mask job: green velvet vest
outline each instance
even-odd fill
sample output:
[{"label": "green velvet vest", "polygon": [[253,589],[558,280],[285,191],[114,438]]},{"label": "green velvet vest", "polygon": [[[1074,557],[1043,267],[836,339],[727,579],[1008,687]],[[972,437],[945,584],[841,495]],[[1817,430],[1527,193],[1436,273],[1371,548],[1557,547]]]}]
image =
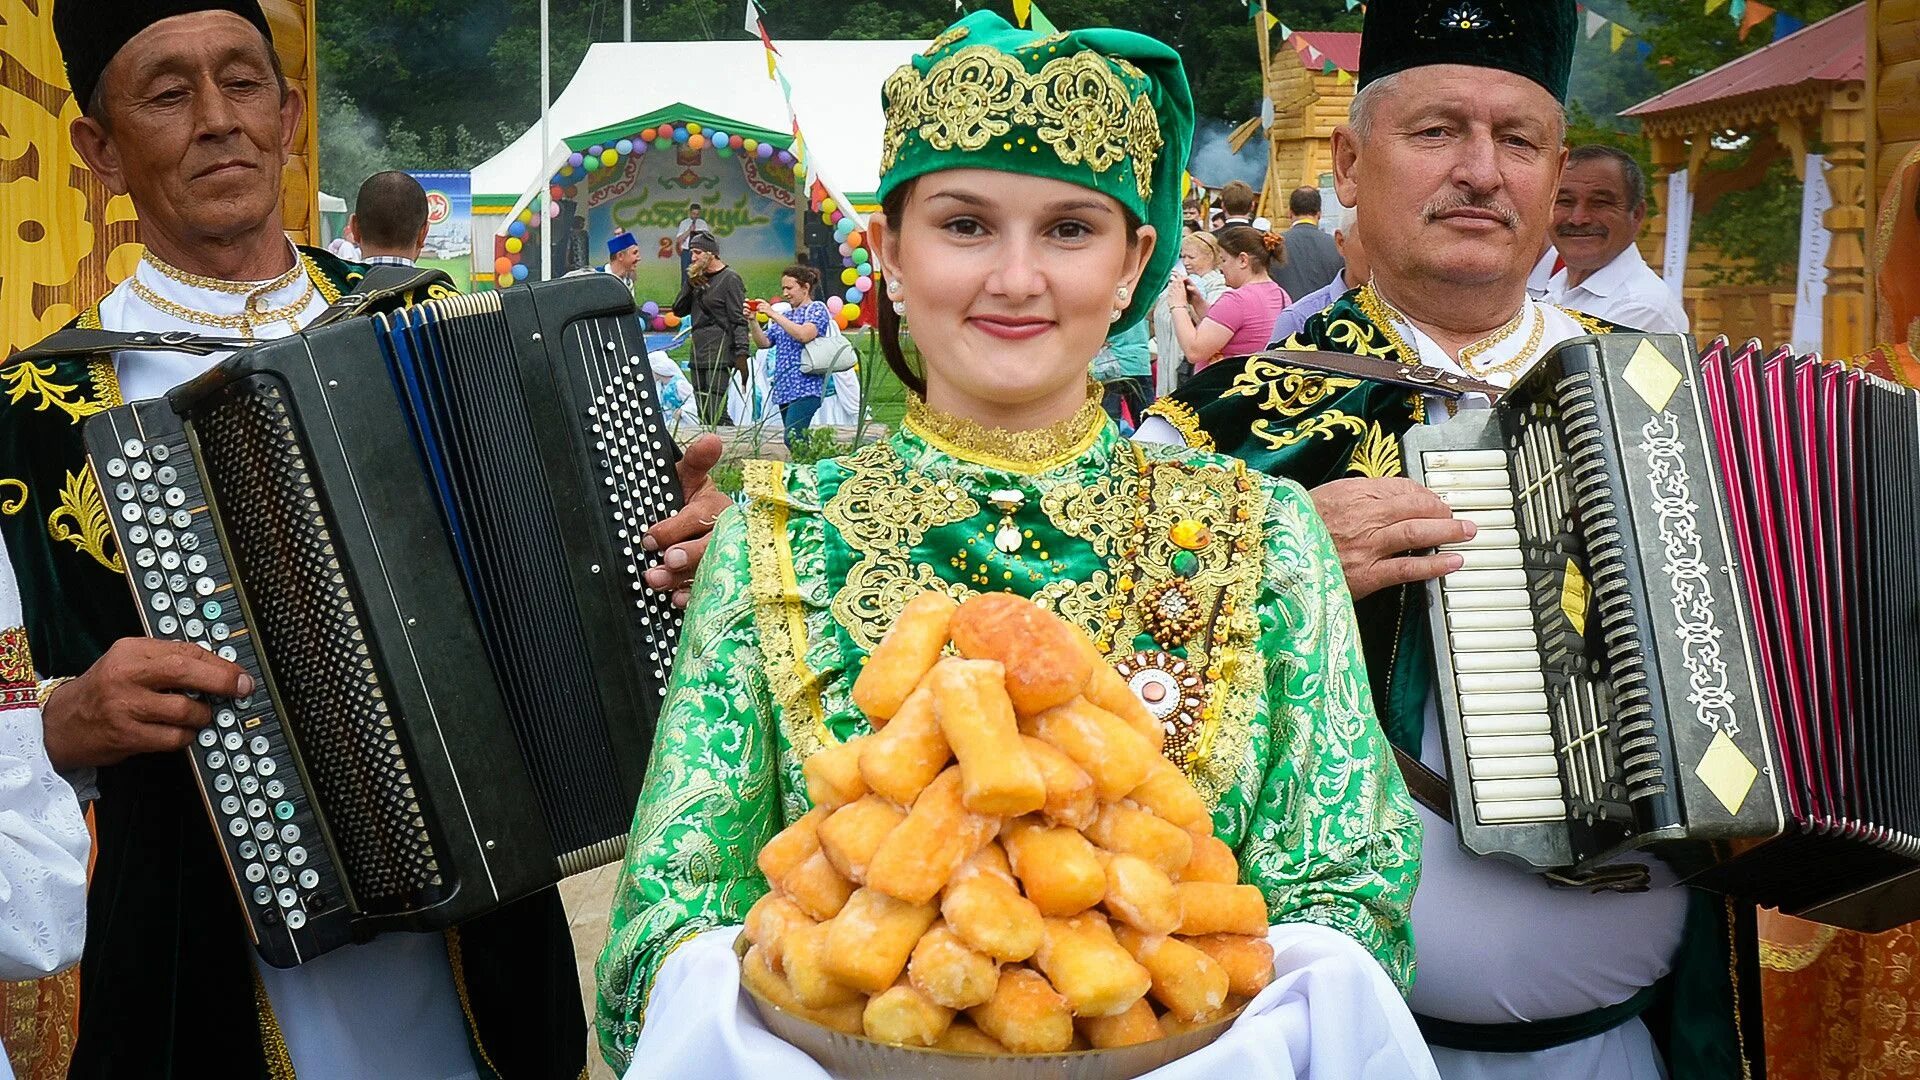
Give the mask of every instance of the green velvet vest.
[{"label": "green velvet vest", "polygon": [[[1404,476],[1400,437],[1425,418],[1423,396],[1402,387],[1290,366],[1270,357],[1259,355],[1213,364],[1148,411],[1178,428],[1190,446],[1236,456],[1262,472],[1294,480],[1309,489],[1340,478]],[[1689,1080],[1753,1080],[1764,1077],[1759,972],[1752,908],[1696,891],[1672,972],[1655,986],[1651,1002],[1640,1014],[1666,1059],[1672,1076]],[[1355,604],[1382,729],[1394,744],[1417,758],[1423,733],[1425,697],[1435,675],[1423,584],[1383,590]],[[1290,351],[1336,351],[1400,363],[1419,363],[1419,357],[1402,356],[1389,334],[1366,315],[1355,289],[1309,320],[1301,332],[1280,347]],[[1460,1049],[1517,1049],[1531,1040],[1526,1024],[1512,1024],[1511,1046],[1483,1045]],[[1576,1017],[1565,1041],[1607,1030]],[[1575,317],[1594,334],[1625,329],[1585,315]]]},{"label": "green velvet vest", "polygon": [[[99,799],[93,805],[96,838],[72,1077],[279,1080],[295,1075],[271,1007],[254,971],[242,911],[186,758],[172,753],[141,755],[98,770]],[[122,402],[113,360],[103,357],[49,362],[13,361],[0,369],[0,530],[19,586],[34,665],[41,678],[80,675],[118,638],[143,635],[100,492],[84,458],[82,421]],[[449,957],[481,1076],[502,1080],[566,1080],[583,1075],[586,1033],[567,923],[556,890],[545,891],[447,933]],[[365,268],[304,247],[300,253],[323,296],[331,301],[357,284]],[[97,307],[74,320],[77,327],[99,327]]]}]

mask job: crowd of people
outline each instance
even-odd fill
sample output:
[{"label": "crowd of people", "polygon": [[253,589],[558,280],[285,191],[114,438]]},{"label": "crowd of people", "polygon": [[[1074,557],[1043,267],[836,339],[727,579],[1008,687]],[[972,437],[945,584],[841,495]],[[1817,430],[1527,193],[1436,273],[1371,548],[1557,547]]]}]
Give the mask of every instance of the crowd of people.
[{"label": "crowd of people", "polygon": [[[1141,697],[1273,919],[1274,981],[1218,1041],[1152,1075],[1573,1080],[1748,1077],[1761,1072],[1751,910],[1679,885],[1663,862],[1629,855],[1634,887],[1548,879],[1466,853],[1432,792],[1446,772],[1422,585],[1459,569],[1476,526],[1401,473],[1397,438],[1452,411],[1405,385],[1356,377],[1301,391],[1298,370],[1256,356],[1269,348],[1346,353],[1476,380],[1457,408],[1481,408],[1563,341],[1631,329],[1685,332],[1685,315],[1633,246],[1647,209],[1644,177],[1626,154],[1563,144],[1577,9],[1572,0],[1481,0],[1466,17],[1424,0],[1373,0],[1366,10],[1357,97],[1333,141],[1338,227],[1326,230],[1317,188],[1293,192],[1284,233],[1258,217],[1251,187],[1227,185],[1216,229],[1182,196],[1194,110],[1180,55],[1127,30],[1028,31],[986,11],[967,15],[885,83],[887,161],[866,235],[885,290],[876,329],[887,364],[911,393],[904,422],[881,441],[817,463],[749,462],[737,505],[712,483],[720,441],[704,435],[678,461],[687,507],[644,536],[665,559],[645,580],[688,610],[599,964],[591,1029],[604,1058],[628,1077],[824,1076],[741,1004],[735,936],[767,886],[756,854],[810,807],[804,766],[815,754],[872,730],[851,689],[866,659],[915,593],[1005,590],[1053,608],[1107,657],[1172,685],[1203,671],[1193,695]],[[588,1041],[567,920],[551,889],[440,934],[388,933],[285,970],[257,961],[181,750],[215,719],[212,701],[256,692],[248,672],[190,644],[142,638],[114,551],[61,523],[86,467],[80,420],[120,402],[158,396],[220,362],[233,342],[292,335],[367,277],[368,265],[289,243],[281,216],[281,166],[307,104],[284,77],[258,0],[55,0],[55,27],[77,102],[74,144],[104,186],[133,200],[145,250],[130,276],[74,322],[73,332],[170,331],[175,337],[71,344],[0,405],[0,474],[29,513],[0,512],[0,975],[36,975],[81,962],[73,1077],[574,1078]],[[686,277],[672,310],[693,319],[691,368],[704,421],[720,423],[726,383],[758,346],[775,356],[774,397],[790,429],[805,430],[823,391],[801,357],[833,324],[805,262],[782,272],[779,307],[752,300],[694,207],[676,238]],[[410,261],[425,230],[417,184],[385,172],[362,186],[350,232],[364,260]],[[1059,62],[1074,62],[1089,124],[1049,142],[1034,129]],[[617,233],[601,272],[630,279],[638,247]],[[1021,130],[1008,140],[971,138],[979,123]],[[1005,76],[989,88],[959,76],[984,68]]]}]

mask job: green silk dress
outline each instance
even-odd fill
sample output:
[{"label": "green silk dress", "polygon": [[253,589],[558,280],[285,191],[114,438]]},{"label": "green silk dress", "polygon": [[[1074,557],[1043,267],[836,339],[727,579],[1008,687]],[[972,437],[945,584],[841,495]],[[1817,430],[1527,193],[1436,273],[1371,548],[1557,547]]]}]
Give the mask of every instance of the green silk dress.
[{"label": "green silk dress", "polygon": [[1216,833],[1237,851],[1245,881],[1263,888],[1275,922],[1318,923],[1352,937],[1406,990],[1414,971],[1408,912],[1417,880],[1420,827],[1375,717],[1351,602],[1328,533],[1299,486],[1258,476],[1230,458],[1124,441],[1093,400],[1073,419],[1046,432],[990,432],[916,406],[893,438],[808,468],[758,461],[746,471],[745,505],[722,514],[701,567],[611,914],[611,936],[598,964],[598,1033],[604,1055],[624,1069],[641,1030],[650,986],[669,953],[699,932],[738,924],[769,887],[754,863],[761,845],[809,808],[800,766],[812,752],[870,731],[849,693],[866,655],[912,596],[936,588],[959,598],[993,589],[1029,596],[1085,629],[1137,686],[1159,680],[1169,754],[1212,806]]}]

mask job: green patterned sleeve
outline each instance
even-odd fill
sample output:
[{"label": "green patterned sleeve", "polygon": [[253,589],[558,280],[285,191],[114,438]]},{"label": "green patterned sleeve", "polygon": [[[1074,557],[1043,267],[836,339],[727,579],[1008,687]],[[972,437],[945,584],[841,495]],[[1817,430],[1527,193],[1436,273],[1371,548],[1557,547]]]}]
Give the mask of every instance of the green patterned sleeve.
[{"label": "green patterned sleeve", "polygon": [[1303,489],[1284,481],[1274,488],[1266,523],[1267,563],[1261,631],[1272,741],[1254,820],[1242,846],[1243,873],[1266,893],[1274,922],[1312,922],[1346,933],[1373,954],[1404,991],[1411,985],[1414,965],[1409,910],[1418,878],[1422,829],[1374,712],[1352,602],[1330,537]]},{"label": "green patterned sleeve", "polygon": [[737,507],[721,515],[693,587],[682,641],[656,732],[652,755],[612,905],[610,937],[597,963],[597,1033],[603,1057],[624,1073],[642,1026],[649,990],[662,963],[677,946],[700,931],[739,924],[768,887],[756,867],[756,854],[780,825],[779,748],[754,625],[744,516]]}]

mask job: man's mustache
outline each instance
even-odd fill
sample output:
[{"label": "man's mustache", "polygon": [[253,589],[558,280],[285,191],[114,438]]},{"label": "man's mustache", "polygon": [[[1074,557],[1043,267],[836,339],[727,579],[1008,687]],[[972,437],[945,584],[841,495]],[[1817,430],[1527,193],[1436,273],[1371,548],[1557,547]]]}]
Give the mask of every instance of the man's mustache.
[{"label": "man's mustache", "polygon": [[1430,224],[1445,214],[1464,209],[1478,209],[1498,215],[1504,225],[1511,230],[1517,230],[1519,222],[1517,213],[1510,207],[1491,197],[1451,194],[1436,199],[1426,205],[1422,212],[1424,221]]},{"label": "man's mustache", "polygon": [[1583,226],[1565,225],[1555,228],[1554,233],[1557,237],[1574,238],[1604,238],[1609,234],[1605,228],[1594,226]]}]

